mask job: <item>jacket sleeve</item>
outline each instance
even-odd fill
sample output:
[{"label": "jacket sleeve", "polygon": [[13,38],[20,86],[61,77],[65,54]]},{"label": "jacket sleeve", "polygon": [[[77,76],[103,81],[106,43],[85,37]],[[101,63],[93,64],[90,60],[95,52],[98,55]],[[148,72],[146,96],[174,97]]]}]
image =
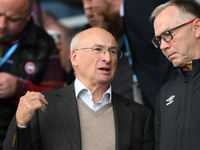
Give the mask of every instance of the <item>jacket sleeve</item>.
[{"label": "jacket sleeve", "polygon": [[161,120],[160,109],[159,105],[160,107],[159,95],[158,95],[156,103],[155,114],[155,150],[160,150],[160,139],[161,125]]},{"label": "jacket sleeve", "polygon": [[7,131],[5,140],[4,141],[3,150],[40,150],[41,145],[41,136],[39,127],[38,114],[38,110],[36,110],[31,121],[27,127],[25,128],[19,128],[17,125],[15,120],[16,116],[14,116],[11,122]]},{"label": "jacket sleeve", "polygon": [[15,116],[14,116],[11,122],[7,131],[6,137],[4,141],[3,150],[30,150],[31,144],[31,127],[29,126],[26,128],[21,129],[17,127],[17,125],[15,121]]},{"label": "jacket sleeve", "polygon": [[63,71],[63,70],[60,63],[60,59],[58,54],[52,54],[49,61],[47,69],[41,82],[39,85],[37,85],[33,83],[29,80],[24,79],[20,78],[17,78],[17,86],[15,92],[12,97],[12,101],[14,104],[18,104],[19,100],[20,97],[26,94],[27,91],[44,91],[51,90],[59,88],[61,88],[64,86]]},{"label": "jacket sleeve", "polygon": [[153,114],[151,110],[149,109],[146,119],[146,122],[144,127],[143,140],[142,150],[154,150],[154,133],[153,128],[154,130],[153,126],[154,128],[154,123]]}]

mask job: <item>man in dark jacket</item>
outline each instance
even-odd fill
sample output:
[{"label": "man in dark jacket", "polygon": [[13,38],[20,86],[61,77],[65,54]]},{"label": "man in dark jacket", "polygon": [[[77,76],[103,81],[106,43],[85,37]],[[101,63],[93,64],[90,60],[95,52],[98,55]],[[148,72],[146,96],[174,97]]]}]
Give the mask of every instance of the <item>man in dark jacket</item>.
[{"label": "man in dark jacket", "polygon": [[161,51],[157,50],[152,46],[151,40],[154,34],[153,25],[149,20],[150,14],[156,6],[157,6],[169,0],[124,0],[123,8],[121,14],[123,17],[123,23],[125,32],[127,35],[130,46],[133,63],[133,69],[138,79],[140,86],[144,93],[151,107],[155,110],[155,103],[158,92],[160,87],[170,79],[175,76],[175,72],[172,65],[164,56]]},{"label": "man in dark jacket", "polygon": [[2,149],[3,141],[5,137],[6,131],[11,119],[15,113],[19,98],[21,96],[25,94],[27,90],[34,91],[42,91],[57,88],[63,87],[63,77],[59,58],[57,52],[55,52],[55,45],[53,39],[42,29],[36,26],[33,22],[30,15],[31,11],[32,4],[32,0],[0,0],[0,149]]},{"label": "man in dark jacket", "polygon": [[154,150],[153,115],[149,108],[145,107],[119,95],[112,91],[112,87],[110,84],[115,74],[118,59],[122,57],[122,52],[118,48],[115,38],[107,31],[101,28],[91,28],[81,32],[75,36],[72,40],[70,48],[71,52],[70,57],[76,76],[75,82],[72,84],[63,88],[50,91],[46,91],[41,93],[37,92],[28,92],[20,98],[20,102],[16,114],[9,127],[4,144],[4,150],[70,150]]},{"label": "man in dark jacket", "polygon": [[152,13],[151,18],[155,18],[154,22],[155,36],[152,41],[155,47],[161,49],[163,53],[172,63],[178,73],[173,79],[162,86],[158,95],[157,99],[155,115],[155,128],[156,146],[156,150],[200,150],[200,135],[199,137],[200,130],[200,119],[198,115],[200,112],[200,103],[199,99],[200,95],[200,49],[199,51],[200,43],[200,11],[197,5],[191,1],[187,0],[172,0],[157,7]]}]

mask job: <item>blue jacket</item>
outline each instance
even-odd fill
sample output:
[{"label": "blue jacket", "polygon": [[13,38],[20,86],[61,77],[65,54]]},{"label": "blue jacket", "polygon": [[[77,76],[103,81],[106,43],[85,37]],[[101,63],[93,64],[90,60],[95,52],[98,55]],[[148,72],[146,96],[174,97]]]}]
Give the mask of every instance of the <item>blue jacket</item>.
[{"label": "blue jacket", "polygon": [[160,87],[170,79],[174,77],[176,73],[173,69],[172,63],[165,57],[160,49],[156,49],[153,45],[151,41],[154,36],[153,22],[150,22],[150,16],[155,7],[169,0],[124,0],[124,10],[123,25],[125,32],[127,36],[131,51],[133,64],[133,71],[137,76],[140,86],[150,105],[154,110],[156,98]]}]

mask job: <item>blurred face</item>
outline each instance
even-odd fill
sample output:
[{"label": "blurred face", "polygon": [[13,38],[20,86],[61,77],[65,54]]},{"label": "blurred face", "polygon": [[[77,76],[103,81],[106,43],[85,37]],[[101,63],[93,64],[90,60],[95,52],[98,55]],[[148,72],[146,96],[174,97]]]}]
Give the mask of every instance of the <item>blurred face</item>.
[{"label": "blurred face", "polygon": [[92,0],[92,3],[94,11],[98,13],[96,14],[102,15],[104,17],[104,21],[109,22],[111,22],[115,20],[115,19],[120,17],[120,8],[122,0]]},{"label": "blurred face", "polygon": [[[175,67],[186,67],[189,65],[191,65],[192,61],[196,56],[194,49],[196,39],[193,31],[192,28],[193,24],[197,21],[194,21],[194,22],[188,25],[186,25],[173,31],[172,32],[173,39],[169,42],[168,43],[161,39],[161,43],[160,48],[165,56],[172,62]],[[161,12],[155,19],[154,24],[155,36],[158,36],[165,31],[173,28],[178,26],[191,20],[195,18],[187,19],[188,20],[181,19],[180,14],[178,10],[175,6],[170,6]]]},{"label": "blurred face", "polygon": [[108,4],[107,0],[100,0],[102,1],[96,0],[83,0],[83,4],[85,13],[88,19],[89,23],[91,26],[92,27],[98,27],[106,29],[109,27],[107,27],[109,22],[107,16],[108,15],[103,12],[108,12],[109,8],[109,4]]},{"label": "blurred face", "polygon": [[23,30],[26,25],[27,21],[30,20],[30,12],[28,0],[0,0],[0,42],[3,42],[11,40],[17,37]]},{"label": "blurred face", "polygon": [[49,25],[44,27],[47,32],[52,36],[54,40],[58,50],[59,50],[59,53],[61,64],[63,68],[66,72],[70,72],[71,70],[70,53],[70,44],[69,39],[70,41],[71,37],[70,33],[67,32],[67,29],[62,26],[60,26],[60,25],[56,23],[51,23],[53,24],[49,24]]},{"label": "blurred face", "polygon": [[[76,73],[76,77],[83,83],[87,86],[93,85],[92,86],[99,84],[108,85],[109,85],[112,80],[114,77],[116,69],[117,63],[117,57],[113,57],[107,50],[114,47],[117,48],[117,44],[114,38],[111,34],[104,30],[99,28],[91,28],[88,30],[86,30],[81,33],[79,43],[75,49],[81,49],[81,50],[72,50],[71,55],[71,61],[74,67]],[[98,46],[106,48],[106,49],[105,53],[98,53],[98,51],[94,51],[91,49],[82,49],[80,48],[91,48],[95,46]]]}]

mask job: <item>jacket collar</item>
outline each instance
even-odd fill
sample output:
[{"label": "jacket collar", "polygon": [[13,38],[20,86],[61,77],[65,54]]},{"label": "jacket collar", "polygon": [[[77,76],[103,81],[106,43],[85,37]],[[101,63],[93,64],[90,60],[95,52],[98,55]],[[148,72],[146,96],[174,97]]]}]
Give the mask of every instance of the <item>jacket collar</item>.
[{"label": "jacket collar", "polygon": [[75,96],[74,84],[72,84],[68,86],[59,90],[54,94],[56,94],[61,98],[57,100],[56,100],[55,104],[60,117],[65,130],[67,136],[71,144],[72,149],[77,150],[81,150],[81,135],[79,118],[77,106],[77,102]]},{"label": "jacket collar", "polygon": [[23,34],[19,40],[21,44],[25,44],[25,43],[29,45],[34,45],[36,43],[37,39],[37,34],[36,30],[37,32],[37,27],[34,23],[33,18],[32,18],[28,21]]},{"label": "jacket collar", "polygon": [[[62,89],[57,91],[55,94],[56,94],[61,98],[55,102],[56,107],[58,111],[64,127],[65,129],[66,134],[71,142],[72,149],[75,149],[80,150],[81,148],[81,135],[79,118],[77,102],[75,96],[74,84],[72,84]],[[116,148],[117,150],[122,149],[128,149],[131,137],[131,130],[133,117],[133,113],[131,109],[130,102],[126,99],[122,97],[115,93],[112,93],[112,101],[114,114],[115,124],[116,144]],[[67,117],[65,116],[68,115]]]}]

